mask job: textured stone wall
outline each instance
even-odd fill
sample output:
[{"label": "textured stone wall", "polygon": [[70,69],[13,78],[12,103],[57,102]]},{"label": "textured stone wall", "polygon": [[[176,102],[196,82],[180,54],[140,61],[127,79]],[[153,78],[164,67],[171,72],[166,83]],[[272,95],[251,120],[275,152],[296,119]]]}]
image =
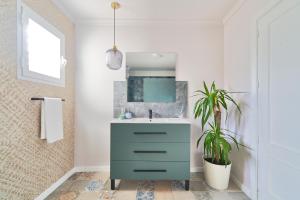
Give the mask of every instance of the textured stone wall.
[{"label": "textured stone wall", "polygon": [[114,106],[113,110],[114,114],[114,118],[118,118],[122,112],[122,108],[133,113],[135,117],[148,117],[148,110],[151,109],[153,110],[153,117],[160,118],[165,118],[172,117],[170,118],[182,117],[186,117],[187,112],[188,85],[186,81],[176,81],[176,102],[172,103],[155,103],[133,102],[127,102],[127,81],[114,81]]},{"label": "textured stone wall", "polygon": [[[74,77],[74,26],[60,11],[50,0],[26,0],[25,3],[27,4],[66,35],[66,55],[68,62],[66,69],[66,84],[65,88],[52,86],[25,81],[17,80],[17,5],[16,0],[1,0],[0,3],[0,199],[26,200],[27,199],[33,199],[50,186],[74,166]],[[46,96],[61,97],[67,99],[63,106],[64,120],[64,139],[53,144],[47,144],[47,142],[39,139],[40,125],[40,102],[29,101],[32,96]]]}]

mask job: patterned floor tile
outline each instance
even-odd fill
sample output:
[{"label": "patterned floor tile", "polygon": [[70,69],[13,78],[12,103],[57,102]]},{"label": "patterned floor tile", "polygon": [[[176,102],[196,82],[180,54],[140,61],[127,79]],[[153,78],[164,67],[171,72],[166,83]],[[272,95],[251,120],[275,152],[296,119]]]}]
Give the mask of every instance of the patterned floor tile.
[{"label": "patterned floor tile", "polygon": [[77,173],[70,177],[66,182],[50,195],[48,196],[46,200],[110,200],[250,200],[245,194],[241,192],[237,185],[230,181],[228,190],[224,191],[217,191],[210,187],[206,184],[202,173],[191,173],[190,187],[190,191],[185,191],[185,181],[141,181],[115,180],[116,188],[114,191],[110,190],[110,181],[108,173],[96,173]]},{"label": "patterned floor tile", "polygon": [[55,200],[59,199],[59,192],[54,192],[50,194],[45,200]]},{"label": "patterned floor tile", "polygon": [[116,192],[114,200],[135,200],[136,198],[136,193],[135,193],[128,191],[120,191]]},{"label": "patterned floor tile", "polygon": [[79,195],[75,192],[65,192],[67,193],[62,193],[60,194],[58,199],[61,200],[72,200],[77,199],[75,198]]},{"label": "patterned floor tile", "polygon": [[241,191],[239,187],[231,180],[230,180],[228,188],[226,191],[229,192],[240,192]]},{"label": "patterned floor tile", "polygon": [[72,191],[77,191],[79,192],[86,191],[86,187],[89,183],[90,181],[87,180],[83,181],[76,181],[78,180],[74,181],[73,182],[69,190]]},{"label": "patterned floor tile", "polygon": [[184,191],[185,188],[184,181],[172,181],[171,183],[171,187],[172,191]]},{"label": "patterned floor tile", "polygon": [[250,200],[244,193],[240,192],[210,192],[210,194],[213,200]]},{"label": "patterned floor tile", "polygon": [[104,183],[108,178],[109,180],[109,173],[107,172],[88,172],[84,173],[79,173],[75,178],[75,180],[102,180]]},{"label": "patterned floor tile", "polygon": [[196,200],[215,200],[210,194],[210,192],[206,191],[192,191],[192,192],[194,195]]},{"label": "patterned floor tile", "polygon": [[132,200],[136,199],[137,189],[139,181],[134,181],[122,180],[120,181],[115,194],[115,199],[118,200]]},{"label": "patterned floor tile", "polygon": [[136,192],[139,184],[139,181],[123,180],[121,180],[118,186],[118,190],[125,191],[125,190],[128,191],[132,191]]},{"label": "patterned floor tile", "polygon": [[63,192],[70,191],[70,189],[73,183],[73,181],[68,180],[63,183],[65,184],[63,184],[59,187],[56,189],[57,194],[58,193]]},{"label": "patterned floor tile", "polygon": [[[111,184],[110,180],[106,180],[105,184],[104,182],[104,186],[103,190],[110,190],[111,186]],[[118,188],[119,184],[116,183],[115,186],[116,184],[116,188]]]},{"label": "patterned floor tile", "polygon": [[172,181],[171,183],[171,187],[173,198],[175,200],[180,200],[184,199],[189,200],[195,200],[195,196],[193,194],[190,190],[188,191],[185,190],[185,188],[184,181]]},{"label": "patterned floor tile", "polygon": [[241,191],[239,187],[232,181],[230,180],[228,187],[226,190],[218,190],[214,188],[213,188],[206,183],[204,179],[202,182],[202,187],[195,187],[195,189],[193,188],[192,190],[197,190],[197,188],[200,188],[199,192],[200,191],[204,191],[219,192],[239,192]]},{"label": "patterned floor tile", "polygon": [[171,185],[169,181],[156,181],[155,184],[155,193],[154,191],[155,200],[172,200],[174,199],[172,193]]},{"label": "patterned floor tile", "polygon": [[75,199],[78,200],[98,200],[100,195],[100,192],[81,192],[77,198]]},{"label": "patterned floor tile", "polygon": [[101,181],[97,180],[93,180],[89,181],[85,187],[85,191],[92,192],[99,191],[103,189],[104,187],[104,183],[100,180]]},{"label": "patterned floor tile", "polygon": [[228,194],[231,198],[231,200],[250,200],[250,198],[246,196],[243,192],[235,192],[233,193],[228,193]]},{"label": "patterned floor tile", "polygon": [[194,194],[190,191],[186,191],[182,190],[184,191],[172,191],[173,199],[176,200],[196,200],[196,198]]},{"label": "patterned floor tile", "polygon": [[140,182],[139,182],[137,190],[136,199],[137,200],[154,200],[154,196],[155,182],[153,181],[142,181]]},{"label": "patterned floor tile", "polygon": [[79,177],[81,173],[77,172],[79,173],[75,173],[67,180],[73,181],[77,179]]},{"label": "patterned floor tile", "polygon": [[190,180],[193,181],[194,180],[195,181],[200,180],[204,180],[204,174],[201,172],[194,172],[190,174]]},{"label": "patterned floor tile", "polygon": [[210,190],[210,188],[203,180],[200,180],[196,181],[190,181],[190,190],[193,191],[206,191]]}]

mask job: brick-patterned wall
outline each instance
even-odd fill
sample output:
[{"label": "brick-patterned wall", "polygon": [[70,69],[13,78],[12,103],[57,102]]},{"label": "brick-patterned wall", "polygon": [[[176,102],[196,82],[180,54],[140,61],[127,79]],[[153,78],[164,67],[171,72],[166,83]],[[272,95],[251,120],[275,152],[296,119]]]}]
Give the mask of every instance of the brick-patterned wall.
[{"label": "brick-patterned wall", "polygon": [[[0,199],[11,199],[15,200],[22,199],[33,199],[50,186],[74,166],[74,66],[74,47],[75,27],[60,11],[50,0],[25,0],[25,3],[41,15],[66,35],[66,55],[68,62],[66,69],[66,88],[57,87],[20,80],[16,79],[17,63],[17,5],[16,0],[1,0],[0,3]],[[29,100],[34,96],[53,96],[67,99],[63,106],[64,111],[64,139],[53,144],[48,144],[44,141],[39,139],[40,125],[40,102],[33,102]]]}]

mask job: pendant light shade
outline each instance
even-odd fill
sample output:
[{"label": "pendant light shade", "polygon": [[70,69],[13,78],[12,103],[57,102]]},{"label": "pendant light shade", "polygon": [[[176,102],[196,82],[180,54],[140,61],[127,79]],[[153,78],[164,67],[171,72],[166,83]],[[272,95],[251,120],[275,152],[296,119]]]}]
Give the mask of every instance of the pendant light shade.
[{"label": "pendant light shade", "polygon": [[123,55],[121,51],[118,50],[115,44],[115,35],[116,30],[115,25],[115,10],[119,8],[120,8],[120,4],[117,2],[112,2],[111,7],[113,8],[114,12],[114,44],[113,48],[106,51],[106,63],[107,67],[113,70],[117,70],[121,68],[122,66]]},{"label": "pendant light shade", "polygon": [[112,48],[112,49],[107,50],[106,53],[106,63],[107,67],[113,70],[117,70],[121,68],[122,66],[122,61],[123,57],[122,52],[121,52],[117,49]]}]

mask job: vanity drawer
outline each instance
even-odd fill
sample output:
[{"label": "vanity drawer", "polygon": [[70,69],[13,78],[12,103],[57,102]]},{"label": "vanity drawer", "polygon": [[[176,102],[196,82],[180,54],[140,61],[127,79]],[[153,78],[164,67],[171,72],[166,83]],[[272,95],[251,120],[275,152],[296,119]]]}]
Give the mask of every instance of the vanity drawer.
[{"label": "vanity drawer", "polygon": [[113,146],[115,148],[111,148],[111,160],[116,160],[123,161],[127,160],[134,161],[190,161],[190,143],[133,143],[115,142]]},{"label": "vanity drawer", "polygon": [[190,142],[190,124],[129,124],[121,123],[119,124],[111,124],[111,142],[119,141],[126,142],[169,142]]},{"label": "vanity drawer", "polygon": [[188,180],[190,177],[190,167],[189,162],[161,162],[139,161],[111,161],[111,179],[119,179],[148,180]]}]

